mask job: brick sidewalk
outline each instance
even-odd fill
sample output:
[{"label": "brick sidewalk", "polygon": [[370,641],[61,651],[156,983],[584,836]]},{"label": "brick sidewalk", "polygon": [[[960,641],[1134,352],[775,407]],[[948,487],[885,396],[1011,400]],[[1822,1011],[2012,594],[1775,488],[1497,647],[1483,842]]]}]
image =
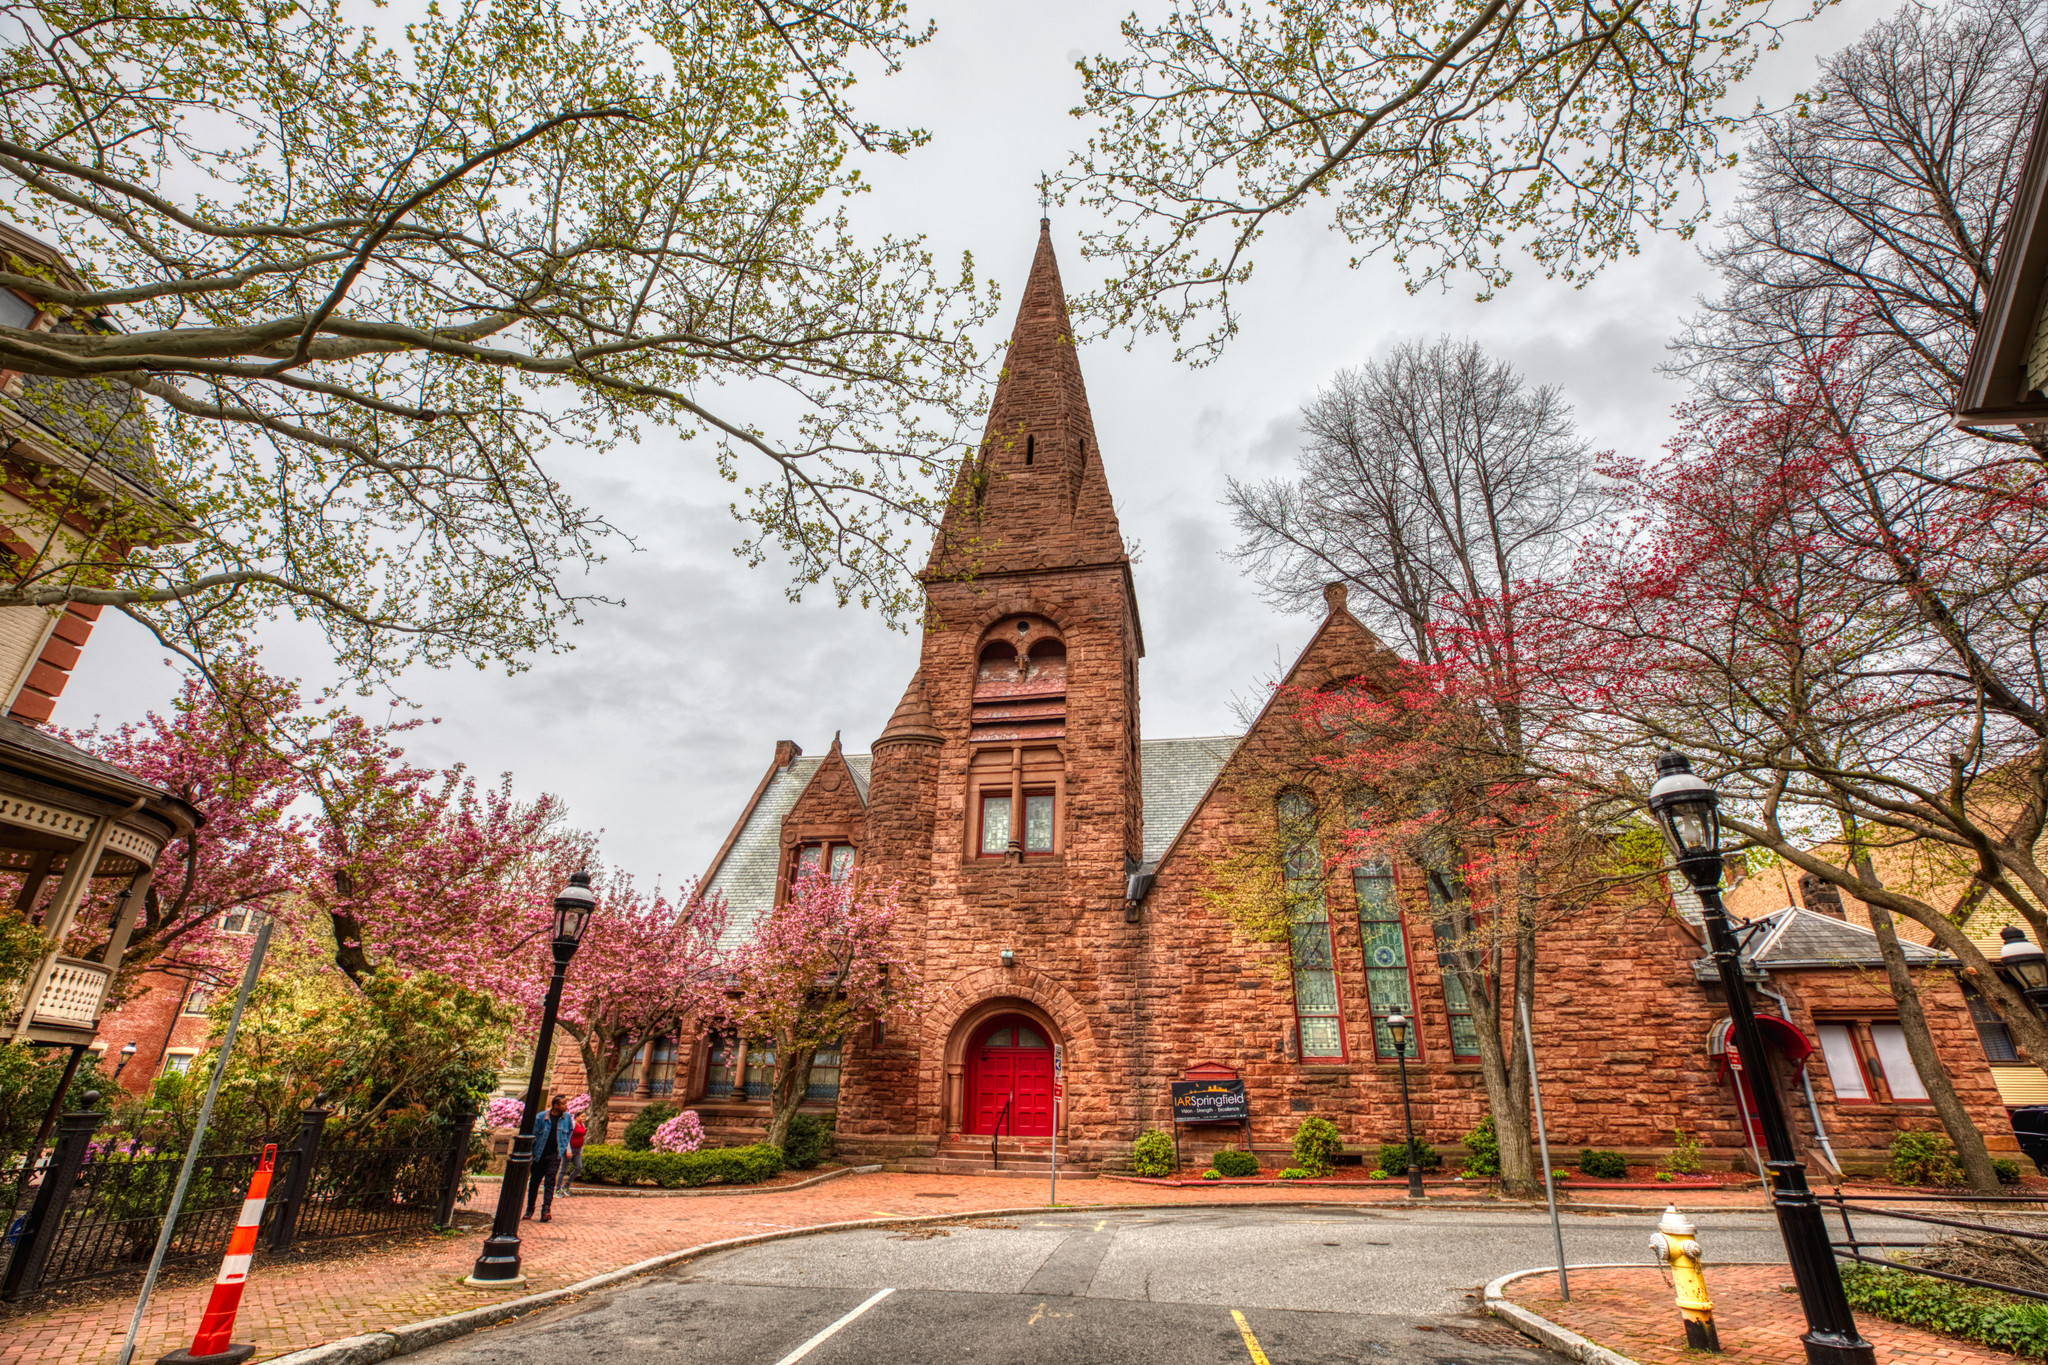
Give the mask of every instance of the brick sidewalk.
[{"label": "brick sidewalk", "polygon": [[[1041,1182],[1013,1178],[875,1173],[851,1175],[800,1191],[721,1198],[581,1197],[557,1201],[551,1224],[522,1223],[526,1293],[557,1288],[664,1252],[760,1232],[876,1217],[925,1215],[1037,1204],[1046,1192]],[[259,1266],[249,1281],[234,1337],[259,1345],[259,1359],[309,1345],[465,1310],[517,1295],[473,1291],[457,1283],[471,1268],[484,1234],[466,1229],[391,1250],[325,1256],[304,1265]],[[10,1365],[112,1365],[133,1310],[133,1289],[121,1294],[23,1317],[0,1317],[0,1361]],[[1291,1188],[1173,1189],[1108,1180],[1062,1181],[1060,1205],[1401,1202],[1399,1185],[1296,1186]],[[209,1277],[159,1289],[144,1325],[135,1359],[146,1362],[189,1342],[211,1286]],[[1686,1199],[1687,1207],[1760,1206],[1760,1197],[1754,1193],[1701,1192]],[[488,1215],[498,1192],[495,1182],[483,1185],[467,1208]],[[1635,1192],[1615,1192],[1608,1203],[1662,1202]]]},{"label": "brick sidewalk", "polygon": [[[1686,1350],[1684,1333],[1670,1287],[1657,1267],[1580,1270],[1570,1274],[1571,1304],[1558,1300],[1554,1273],[1513,1281],[1504,1292],[1514,1303],[1642,1365],[1696,1365],[1707,1357]],[[1798,1338],[1806,1325],[1796,1295],[1779,1288],[1792,1282],[1788,1266],[1715,1266],[1708,1265],[1708,1285],[1724,1360],[1734,1365],[1785,1365],[1805,1358]],[[1875,1347],[1879,1365],[2011,1365],[2018,1357],[1859,1313],[1858,1329]]]}]

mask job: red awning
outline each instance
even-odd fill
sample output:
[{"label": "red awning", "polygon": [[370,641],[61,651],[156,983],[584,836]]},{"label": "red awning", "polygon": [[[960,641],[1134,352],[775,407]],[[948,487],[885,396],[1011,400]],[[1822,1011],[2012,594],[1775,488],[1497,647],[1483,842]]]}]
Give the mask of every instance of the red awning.
[{"label": "red awning", "polygon": [[[1777,1016],[1761,1015],[1755,1018],[1761,1034],[1784,1057],[1795,1065],[1802,1065],[1817,1048],[1796,1026]],[[1739,1061],[1739,1050],[1731,1044],[1732,1019],[1723,1018],[1711,1028],[1708,1040],[1707,1055],[1726,1063],[1733,1054]]]}]

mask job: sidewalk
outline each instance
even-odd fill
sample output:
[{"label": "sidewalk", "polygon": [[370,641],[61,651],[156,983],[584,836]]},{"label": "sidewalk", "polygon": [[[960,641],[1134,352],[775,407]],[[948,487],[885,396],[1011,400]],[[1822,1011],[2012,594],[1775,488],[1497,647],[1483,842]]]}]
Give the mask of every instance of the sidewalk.
[{"label": "sidewalk", "polygon": [[[1658,1267],[1579,1269],[1569,1275],[1572,1302],[1558,1300],[1555,1272],[1547,1271],[1520,1278],[1504,1287],[1510,1301],[1640,1365],[1696,1365],[1707,1356],[1686,1350],[1684,1333],[1670,1288]],[[1723,1359],[1731,1365],[1785,1365],[1805,1358],[1799,1336],[1806,1326],[1787,1266],[1709,1266],[1705,1267]],[[1881,1365],[2013,1365],[2017,1357],[1859,1313],[1858,1329],[1874,1346]]]},{"label": "sidewalk", "polygon": [[[244,1296],[234,1339],[259,1345],[258,1359],[326,1341],[379,1330],[563,1286],[666,1252],[732,1237],[867,1218],[962,1213],[1043,1204],[1047,1190],[1041,1181],[1000,1177],[874,1173],[849,1175],[808,1189],[729,1198],[612,1198],[579,1196],[556,1201],[552,1223],[522,1222],[523,1260],[530,1284],[517,1292],[483,1293],[459,1285],[478,1253],[484,1232],[469,1228],[380,1252],[328,1255],[307,1264],[258,1265]],[[133,1309],[132,1291],[19,1317],[0,1317],[0,1362],[15,1365],[113,1365]],[[1404,1202],[1400,1186],[1311,1185],[1193,1190],[1096,1179],[1061,1182],[1060,1206]],[[210,1290],[211,1268],[203,1278],[158,1289],[140,1337],[136,1360],[146,1362],[189,1343]],[[1762,1207],[1759,1195],[1752,1191],[1730,1194],[1701,1192],[1688,1208]],[[488,1217],[496,1201],[497,1183],[482,1184],[465,1209]],[[1607,1204],[1664,1202],[1617,1191]]]}]

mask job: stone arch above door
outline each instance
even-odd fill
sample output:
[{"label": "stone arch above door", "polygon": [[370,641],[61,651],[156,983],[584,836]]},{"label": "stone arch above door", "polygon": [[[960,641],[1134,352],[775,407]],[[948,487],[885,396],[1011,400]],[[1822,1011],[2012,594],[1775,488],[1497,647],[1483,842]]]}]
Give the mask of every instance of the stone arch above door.
[{"label": "stone arch above door", "polygon": [[1015,1014],[1037,1023],[1050,1041],[1065,1048],[1066,1066],[1071,1069],[1086,1058],[1092,1036],[1079,1003],[1044,974],[1022,967],[980,971],[950,983],[932,996],[923,1017],[925,1055],[943,1058],[943,1088],[941,1099],[944,1132],[951,1136],[963,1132],[965,1117],[965,1080],[967,1052],[979,1030],[998,1015]]}]

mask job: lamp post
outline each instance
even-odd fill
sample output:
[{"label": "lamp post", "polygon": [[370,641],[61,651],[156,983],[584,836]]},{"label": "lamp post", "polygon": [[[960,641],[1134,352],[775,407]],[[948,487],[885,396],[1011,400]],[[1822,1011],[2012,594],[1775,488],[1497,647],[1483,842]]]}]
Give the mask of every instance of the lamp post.
[{"label": "lamp post", "polygon": [[1425,1195],[1417,1160],[1417,1150],[1406,1070],[1406,1044],[1410,1028],[1410,1021],[1398,1011],[1387,1018],[1386,1024],[1395,1046],[1398,1059],[1405,1121],[1407,1154],[1407,1194],[1409,1198],[1422,1199]]},{"label": "lamp post", "polygon": [[478,1288],[505,1288],[525,1283],[520,1266],[520,1210],[530,1175],[534,1131],[566,969],[596,907],[587,872],[578,871],[553,901],[552,972],[523,1106],[521,1121],[506,1165],[490,1236],[465,1283]]},{"label": "lamp post", "polygon": [[1796,1157],[1778,1091],[1772,1061],[1761,1037],[1741,967],[1738,947],[1719,893],[1722,869],[1716,795],[1681,754],[1667,753],[1660,757],[1648,804],[1661,825],[1680,869],[1700,899],[1709,945],[1727,999],[1737,1050],[1752,1079],[1756,1118],[1765,1138],[1774,1206],[1808,1327],[1802,1338],[1809,1365],[1874,1365],[1874,1347],[1860,1336],[1845,1295],[1820,1205],[1807,1186],[1804,1166]]},{"label": "lamp post", "polygon": [[2002,977],[2019,991],[2037,1011],[2048,1011],[2048,954],[2028,939],[2023,928],[2009,925],[2000,931],[2003,940],[1998,969]]},{"label": "lamp post", "polygon": [[132,1040],[125,1044],[119,1051],[119,1060],[113,1074],[113,1079],[118,1080],[126,1066],[132,1060],[138,1049],[136,1043]]}]

